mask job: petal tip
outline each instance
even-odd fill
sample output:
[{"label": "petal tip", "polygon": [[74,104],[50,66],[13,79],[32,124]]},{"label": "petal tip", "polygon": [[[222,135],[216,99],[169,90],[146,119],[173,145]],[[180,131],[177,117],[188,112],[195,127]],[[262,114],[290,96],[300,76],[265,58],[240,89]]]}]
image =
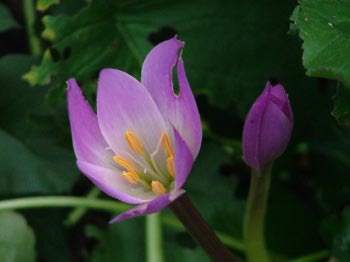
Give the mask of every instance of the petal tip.
[{"label": "petal tip", "polygon": [[267,81],[266,85],[265,86],[264,92],[269,92],[269,90],[273,87],[270,81]]},{"label": "petal tip", "polygon": [[112,81],[112,82],[122,77],[132,78],[135,80],[134,78],[125,72],[122,71],[117,69],[107,68],[105,68],[101,70],[99,74],[98,84],[99,84],[104,81]]},{"label": "petal tip", "polygon": [[103,77],[108,74],[112,74],[116,71],[117,71],[116,69],[108,68],[103,68],[101,71],[100,69],[99,78]]},{"label": "petal tip", "polygon": [[278,83],[274,85],[273,88],[279,88],[284,89],[283,85],[280,83]]},{"label": "petal tip", "polygon": [[83,97],[83,95],[82,91],[77,82],[76,79],[72,78],[71,78],[66,81],[67,85],[66,91],[68,99],[68,104],[72,99],[76,99],[78,97]]},{"label": "petal tip", "polygon": [[180,40],[179,40],[177,35],[176,35],[172,38],[168,40],[171,40],[175,42],[182,48],[185,46],[185,42]]},{"label": "petal tip", "polygon": [[67,90],[69,90],[73,88],[79,88],[79,87],[75,78],[71,78],[66,81],[67,86]]},{"label": "petal tip", "polygon": [[178,50],[184,48],[185,44],[186,43],[182,41],[177,38],[177,35],[175,35],[175,36],[165,41],[158,44],[157,46],[165,46],[163,47],[168,46],[170,48],[172,48]]}]

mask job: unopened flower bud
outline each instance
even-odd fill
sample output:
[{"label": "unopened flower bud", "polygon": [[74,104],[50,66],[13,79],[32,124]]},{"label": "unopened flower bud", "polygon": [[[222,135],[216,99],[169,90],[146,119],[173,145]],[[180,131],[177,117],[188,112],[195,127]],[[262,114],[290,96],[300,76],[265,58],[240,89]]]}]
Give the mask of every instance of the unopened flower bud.
[{"label": "unopened flower bud", "polygon": [[278,84],[273,86],[268,82],[263,92],[254,103],[247,115],[244,125],[242,142],[243,152],[243,158],[246,164],[259,172],[262,172],[265,165],[270,163],[281,155],[286,148],[289,142],[293,125],[293,115],[288,97],[282,85]]}]

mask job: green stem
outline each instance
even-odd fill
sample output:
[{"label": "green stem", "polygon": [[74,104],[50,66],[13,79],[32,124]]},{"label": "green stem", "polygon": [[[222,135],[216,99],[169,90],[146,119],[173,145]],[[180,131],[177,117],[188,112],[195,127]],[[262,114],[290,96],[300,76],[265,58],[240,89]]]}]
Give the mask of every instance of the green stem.
[{"label": "green stem", "polygon": [[[69,225],[71,226],[76,224],[84,215],[87,211],[87,208],[81,207],[77,207],[69,213],[64,223],[66,224],[64,225]],[[101,192],[97,187],[93,187],[88,193],[86,196],[86,198],[92,199],[96,199],[99,195]]]},{"label": "green stem", "polygon": [[161,213],[162,212],[160,212],[152,214],[146,216],[146,261],[149,262],[164,262],[163,255],[162,234]]},{"label": "green stem", "polygon": [[246,210],[245,213],[243,233],[244,237],[244,241],[246,252],[248,262],[269,262],[270,260],[266,248],[264,238],[264,223],[267,203],[270,184],[271,174],[271,169],[272,163],[271,165],[266,166],[265,170],[260,174],[253,170],[252,172],[249,192]]},{"label": "green stem", "polygon": [[[0,211],[24,209],[43,208],[50,208],[61,207],[63,208],[80,207],[104,211],[114,213],[120,213],[126,211],[132,206],[130,205],[118,202],[114,200],[91,199],[82,197],[56,196],[44,196],[42,197],[29,197],[6,200],[0,201]],[[221,232],[216,232],[225,245],[235,250],[243,252],[244,250],[243,244],[237,239],[225,234]],[[162,218],[162,222],[167,225],[175,229],[180,230],[184,230],[184,227],[178,220],[171,216],[165,216],[165,214]]]},{"label": "green stem", "polygon": [[[52,208],[59,207],[66,208],[79,207],[92,209],[115,213],[123,212],[129,209],[131,205],[118,202],[114,200],[91,199],[82,197],[56,196],[46,196],[42,197],[30,197],[5,200],[0,201],[0,211],[39,208]],[[227,246],[237,251],[244,252],[245,248],[242,242],[239,240],[221,232],[215,231],[221,241]],[[329,256],[329,251],[325,250],[323,250],[291,260],[290,262],[318,262],[325,259]],[[178,230],[185,230],[184,226],[174,217],[172,216],[162,215],[162,222],[166,225]]]},{"label": "green stem", "polygon": [[23,9],[25,20],[26,27],[30,50],[32,55],[37,56],[41,55],[41,47],[39,39],[35,34],[35,16],[34,1],[32,0],[23,0]]},{"label": "green stem", "polygon": [[22,198],[7,200],[0,201],[0,211],[12,210],[19,209],[45,208],[64,207],[80,207],[93,209],[110,212],[123,212],[129,209],[132,206],[130,205],[110,200],[91,199],[84,197],[55,196],[45,196],[43,197],[32,197]]}]

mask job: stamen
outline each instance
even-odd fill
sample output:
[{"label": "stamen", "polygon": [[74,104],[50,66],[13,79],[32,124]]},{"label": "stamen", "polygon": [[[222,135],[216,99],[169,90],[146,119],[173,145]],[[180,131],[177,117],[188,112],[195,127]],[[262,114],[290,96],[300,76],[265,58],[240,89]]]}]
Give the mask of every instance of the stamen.
[{"label": "stamen", "polygon": [[129,161],[121,157],[115,156],[113,158],[114,161],[123,167],[128,171],[131,172],[136,173],[135,171],[136,169],[133,164]]},{"label": "stamen", "polygon": [[168,157],[167,160],[167,168],[171,176],[173,177],[175,176],[175,172],[174,159],[173,155],[172,155]]},{"label": "stamen", "polygon": [[128,129],[125,133],[125,137],[130,147],[133,151],[139,155],[142,155],[144,151],[144,148],[142,143],[138,136],[133,132],[129,130]]},{"label": "stamen", "polygon": [[152,191],[157,195],[161,195],[166,193],[167,192],[165,188],[161,182],[157,181],[152,181],[151,185],[152,187]]},{"label": "stamen", "polygon": [[167,134],[163,134],[161,140],[162,138],[161,143],[161,145],[163,149],[167,154],[169,156],[174,155],[174,152],[172,147],[170,143],[169,136],[168,138]]},{"label": "stamen", "polygon": [[138,184],[140,178],[139,177],[136,173],[132,172],[127,172],[123,171],[122,174],[123,178],[125,178],[129,183],[134,184]]}]

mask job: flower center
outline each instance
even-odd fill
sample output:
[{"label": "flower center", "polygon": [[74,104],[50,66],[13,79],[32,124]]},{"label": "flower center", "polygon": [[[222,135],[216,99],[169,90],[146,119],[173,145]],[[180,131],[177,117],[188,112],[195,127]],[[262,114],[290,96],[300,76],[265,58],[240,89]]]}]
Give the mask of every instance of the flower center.
[{"label": "flower center", "polygon": [[125,138],[131,150],[136,153],[137,157],[134,157],[128,154],[130,160],[116,155],[112,159],[125,170],[121,174],[123,178],[131,184],[143,186],[146,191],[152,191],[157,195],[161,195],[170,191],[174,181],[175,175],[175,167],[174,162],[175,160],[174,151],[170,141],[168,135],[164,133],[160,134],[160,139],[156,151],[149,155],[146,151],[140,138],[131,130],[127,130],[125,133]]}]

